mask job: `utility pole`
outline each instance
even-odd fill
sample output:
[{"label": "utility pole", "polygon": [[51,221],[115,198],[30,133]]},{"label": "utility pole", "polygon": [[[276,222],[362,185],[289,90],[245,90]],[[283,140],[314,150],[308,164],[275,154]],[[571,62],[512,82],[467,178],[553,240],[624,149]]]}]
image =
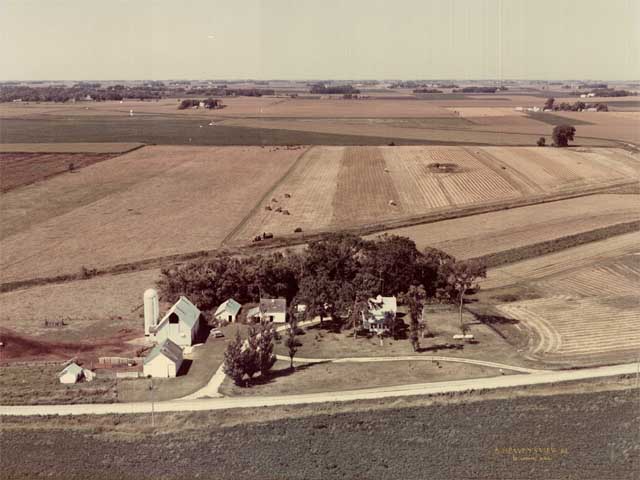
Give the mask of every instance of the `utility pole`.
[{"label": "utility pole", "polygon": [[154,391],[153,380],[151,376],[147,377],[150,379],[150,384],[149,388],[151,395],[151,415],[152,427],[155,427],[154,410]]}]

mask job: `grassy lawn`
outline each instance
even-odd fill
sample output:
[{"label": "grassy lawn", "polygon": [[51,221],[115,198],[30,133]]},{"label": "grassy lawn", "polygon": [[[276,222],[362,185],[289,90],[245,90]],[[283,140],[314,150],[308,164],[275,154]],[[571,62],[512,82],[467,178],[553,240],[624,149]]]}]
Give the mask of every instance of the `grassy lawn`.
[{"label": "grassy lawn", "polygon": [[480,366],[456,363],[421,361],[378,362],[364,363],[334,363],[296,364],[295,369],[291,370],[287,361],[277,361],[270,375],[264,380],[259,377],[254,378],[254,383],[248,388],[236,386],[231,379],[226,378],[220,390],[224,395],[233,396],[302,394],[380,387],[418,383],[433,382],[495,376],[501,375],[499,370]]},{"label": "grassy lawn", "polygon": [[[205,343],[194,348],[193,353],[186,357],[180,372],[176,378],[170,378],[166,379],[158,378],[153,379],[155,401],[160,401],[178,398],[188,395],[205,386],[219,367],[223,363],[226,346],[234,338],[237,328],[243,335],[246,330],[246,326],[238,324],[232,324],[221,328],[226,337],[218,338],[209,337]],[[148,401],[152,398],[149,390],[150,380],[143,378],[129,379],[119,381],[118,388],[118,402]]]},{"label": "grassy lawn", "polygon": [[0,404],[7,405],[30,404],[59,404],[82,403],[108,403],[115,402],[117,398],[116,379],[101,379],[97,378],[91,382],[82,382],[70,385],[60,384],[58,377],[59,372],[64,368],[60,365],[28,366],[13,366],[9,365],[0,367]]},{"label": "grassy lawn", "polygon": [[[388,337],[384,338],[382,346],[377,337],[359,336],[354,340],[352,330],[337,331],[330,322],[324,322],[324,326],[315,325],[306,329],[305,334],[298,337],[301,343],[296,355],[302,358],[335,358],[418,355],[435,355],[474,359],[502,363],[517,366],[533,366],[532,362],[522,357],[516,346],[510,344],[493,329],[478,320],[475,316],[468,312],[463,312],[463,320],[475,338],[475,343],[463,343],[453,340],[453,335],[460,333],[458,312],[454,309],[429,312],[427,323],[432,336],[420,339],[420,351],[414,352],[408,338],[395,339]],[[275,352],[286,356],[287,350],[283,343],[276,344]],[[408,324],[410,320],[406,316],[403,321]]]}]

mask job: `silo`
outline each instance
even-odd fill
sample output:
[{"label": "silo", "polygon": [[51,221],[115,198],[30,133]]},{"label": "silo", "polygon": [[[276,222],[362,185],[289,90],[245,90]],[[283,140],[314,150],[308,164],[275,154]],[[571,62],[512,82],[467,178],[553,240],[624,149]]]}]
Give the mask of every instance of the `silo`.
[{"label": "silo", "polygon": [[156,326],[159,315],[159,302],[157,290],[150,288],[144,292],[144,329],[145,335],[149,335],[151,328]]}]

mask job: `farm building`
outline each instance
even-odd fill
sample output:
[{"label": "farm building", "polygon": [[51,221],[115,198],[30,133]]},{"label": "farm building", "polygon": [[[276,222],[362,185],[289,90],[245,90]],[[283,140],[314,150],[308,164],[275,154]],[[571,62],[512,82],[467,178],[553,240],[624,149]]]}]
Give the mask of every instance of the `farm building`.
[{"label": "farm building", "polygon": [[237,315],[241,308],[241,304],[231,298],[222,303],[217,309],[214,314],[214,318],[221,321],[233,322],[237,322]]},{"label": "farm building", "polygon": [[280,323],[286,323],[286,299],[280,298],[274,299],[261,299],[259,305],[251,309],[247,313],[247,319],[253,319],[254,321]]},{"label": "farm building", "polygon": [[182,347],[193,345],[197,336],[199,328],[200,310],[184,296],[181,296],[179,300],[171,307],[157,326],[155,336],[157,342],[162,343],[166,340],[170,340],[174,343]]},{"label": "farm building", "polygon": [[61,371],[59,375],[59,379],[60,383],[67,384],[74,384],[81,380],[83,376],[83,369],[74,362],[68,365]]},{"label": "farm building", "polygon": [[167,378],[176,377],[183,360],[182,350],[178,345],[171,340],[167,339],[153,348],[144,360],[143,367],[144,376]]},{"label": "farm building", "polygon": [[368,299],[368,309],[362,312],[362,320],[364,329],[377,333],[381,333],[387,331],[389,328],[389,323],[395,319],[397,308],[397,304],[396,297],[383,297],[379,294],[377,297]]}]

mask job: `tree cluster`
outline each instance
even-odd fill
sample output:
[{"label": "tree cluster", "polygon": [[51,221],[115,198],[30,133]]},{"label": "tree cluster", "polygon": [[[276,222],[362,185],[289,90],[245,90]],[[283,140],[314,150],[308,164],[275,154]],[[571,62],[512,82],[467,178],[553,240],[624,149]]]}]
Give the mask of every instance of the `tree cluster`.
[{"label": "tree cluster", "polygon": [[598,112],[604,111],[608,111],[608,107],[607,104],[598,102],[599,103],[586,103],[581,101],[577,101],[572,104],[567,102],[563,102],[556,104],[554,98],[548,98],[545,102],[543,109],[547,110],[560,111],[581,111],[592,108],[596,108]]},{"label": "tree cluster", "polygon": [[470,87],[465,87],[461,89],[454,89],[453,92],[456,93],[495,93],[499,90],[506,90],[506,87],[495,87],[473,86],[468,86]]},{"label": "tree cluster", "polygon": [[366,308],[367,299],[376,295],[397,296],[420,289],[425,299],[459,303],[459,296],[451,285],[453,270],[476,269],[479,276],[483,274],[482,266],[468,266],[469,262],[459,262],[444,252],[429,247],[420,252],[413,241],[405,237],[384,235],[370,241],[351,234],[330,234],[321,239],[310,242],[305,250],[299,253],[282,252],[246,257],[222,255],[209,259],[192,262],[162,270],[162,276],[158,285],[162,296],[171,302],[184,294],[205,311],[214,309],[221,303],[231,297],[242,303],[253,302],[266,297],[285,297],[289,305],[306,304],[308,316],[334,319],[339,325],[357,326],[360,311]]},{"label": "tree cluster", "polygon": [[165,93],[164,87],[146,86],[135,86],[127,87],[120,85],[116,85],[103,88],[97,83],[79,83],[72,86],[40,86],[10,85],[4,84],[0,86],[0,102],[7,102],[15,100],[34,102],[56,102],[81,101],[89,98],[94,101],[133,99],[145,100],[152,99],[160,99]]},{"label": "tree cluster", "polygon": [[261,324],[257,326],[250,326],[247,338],[243,341],[238,330],[233,341],[228,345],[224,355],[224,372],[233,380],[235,384],[241,386],[246,385],[245,378],[250,382],[255,375],[259,372],[262,376],[266,375],[275,363],[276,359],[273,353],[273,343],[276,332],[270,325],[265,324]]},{"label": "tree cluster", "polygon": [[430,88],[419,88],[413,90],[413,93],[418,94],[438,93],[443,93],[443,91],[438,89]]},{"label": "tree cluster", "polygon": [[554,146],[559,147],[567,147],[569,141],[573,141],[576,131],[575,127],[566,124],[554,127],[552,134],[553,142]]}]

